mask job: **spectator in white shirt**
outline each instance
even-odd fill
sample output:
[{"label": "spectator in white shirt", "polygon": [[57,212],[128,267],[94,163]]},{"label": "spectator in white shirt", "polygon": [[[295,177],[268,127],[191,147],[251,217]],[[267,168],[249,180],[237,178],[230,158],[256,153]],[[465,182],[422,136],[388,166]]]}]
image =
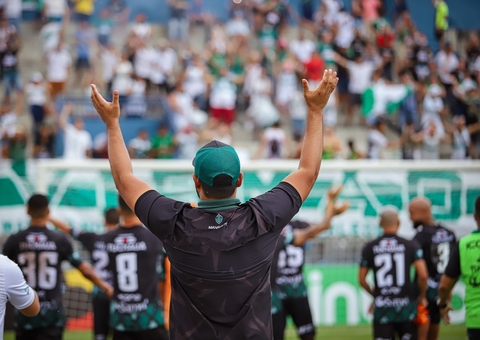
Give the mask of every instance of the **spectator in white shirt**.
[{"label": "spectator in white shirt", "polygon": [[134,71],[135,75],[139,77],[145,81],[147,92],[148,92],[150,86],[151,66],[153,63],[153,59],[155,56],[154,51],[152,47],[146,43],[142,41],[139,46],[135,52],[134,65]]},{"label": "spectator in white shirt", "polygon": [[44,4],[43,13],[45,17],[47,17],[48,21],[51,22],[57,22],[57,23],[62,21],[67,11],[68,7],[66,1],[67,0],[43,0]]},{"label": "spectator in white shirt", "polygon": [[112,94],[112,84],[116,68],[120,60],[119,56],[116,49],[114,45],[108,45],[105,47],[101,47],[100,54],[100,58],[102,62],[102,73],[104,84],[105,84],[105,88],[108,94]]},{"label": "spectator in white shirt", "polygon": [[47,80],[49,84],[50,90],[50,97],[53,101],[59,95],[63,95],[65,92],[70,70],[72,63],[72,59],[70,54],[64,46],[62,41],[60,41],[56,48],[47,53]]},{"label": "spectator in white shirt", "polygon": [[180,159],[189,159],[187,160],[193,159],[198,148],[198,142],[199,136],[195,131],[193,125],[188,124],[175,135],[175,142],[177,146],[177,158]]},{"label": "spectator in white shirt", "polygon": [[134,24],[132,26],[132,32],[140,39],[145,42],[147,42],[150,38],[152,34],[152,30],[151,26],[147,21],[147,17],[144,13],[140,13],[136,15]]},{"label": "spectator in white shirt", "polygon": [[383,150],[388,149],[395,148],[400,146],[400,140],[393,141],[389,141],[385,135],[387,128],[386,120],[381,117],[377,117],[373,129],[369,132],[368,139],[368,151],[367,158],[372,159],[378,160],[383,158]]},{"label": "spectator in white shirt", "polygon": [[43,43],[43,50],[45,54],[57,47],[60,41],[60,35],[62,31],[62,23],[55,21],[51,21],[46,24],[41,28],[39,33],[39,37]]},{"label": "spectator in white shirt", "polygon": [[25,87],[25,92],[27,97],[27,101],[30,107],[30,112],[32,116],[33,122],[33,132],[38,133],[41,125],[43,122],[45,114],[45,107],[47,103],[47,98],[46,87],[45,83],[43,79],[43,75],[39,72],[32,73],[29,83]]},{"label": "spectator in white shirt", "polygon": [[7,257],[3,255],[0,255],[0,337],[3,333],[4,329],[4,320],[7,301],[9,302],[24,315],[28,317],[36,316],[40,310],[40,303],[36,292],[26,283],[22,270],[12,261]]},{"label": "spectator in white shirt", "polygon": [[290,45],[290,49],[293,54],[298,60],[304,64],[310,60],[313,53],[316,49],[316,44],[311,40],[306,38],[303,30],[300,30],[297,39],[291,41]]},{"label": "spectator in white shirt", "polygon": [[0,160],[2,159],[3,151],[4,146],[7,141],[15,136],[16,132],[18,117],[17,113],[13,111],[9,103],[7,102],[3,102],[0,107]]},{"label": "spectator in white shirt", "polygon": [[335,22],[334,29],[337,33],[335,37],[335,41],[336,45],[342,48],[349,48],[351,44],[355,38],[355,19],[343,8],[339,13],[335,15]]},{"label": "spectator in white shirt", "polygon": [[243,16],[241,12],[234,12],[233,18],[229,21],[227,23],[226,27],[226,31],[228,36],[233,38],[238,37],[248,37],[250,33],[250,30],[248,22]]},{"label": "spectator in white shirt", "polygon": [[128,56],[126,53],[122,53],[121,59],[114,70],[114,74],[112,84],[112,89],[117,90],[119,94],[119,98],[120,106],[121,107],[126,103],[132,84],[133,67],[132,63],[128,60]]},{"label": "spectator in white shirt", "polygon": [[89,132],[84,129],[84,123],[82,119],[76,118],[73,125],[68,123],[68,120],[72,112],[73,108],[72,104],[69,103],[65,104],[59,119],[59,126],[64,132],[64,150],[63,159],[84,159],[91,158],[92,154],[92,138]]},{"label": "spectator in white shirt", "polygon": [[160,39],[158,43],[158,47],[153,51],[152,63],[150,71],[150,81],[154,84],[158,86],[161,91],[170,91],[171,89],[172,78],[176,67],[178,62],[178,58],[176,53],[174,49],[170,47],[169,41],[165,39]]},{"label": "spectator in white shirt", "polygon": [[128,147],[129,153],[131,158],[136,159],[143,159],[147,158],[147,156],[151,148],[151,142],[149,138],[148,132],[143,129],[138,132],[137,136],[129,142]]},{"label": "spectator in white shirt", "polygon": [[447,103],[451,103],[452,99],[452,83],[451,74],[458,69],[459,65],[459,59],[453,51],[451,44],[447,42],[444,46],[444,48],[437,53],[435,57],[435,61],[437,65],[438,69],[438,74],[442,83],[445,87],[446,93],[446,99]]},{"label": "spectator in white shirt", "polygon": [[345,124],[348,125],[352,124],[354,111],[357,110],[362,104],[362,95],[370,85],[373,73],[377,69],[379,65],[369,61],[366,61],[361,54],[357,53],[353,62],[349,61],[338,54],[335,54],[335,60],[338,64],[347,69],[349,76],[348,93],[349,91],[350,99]]}]

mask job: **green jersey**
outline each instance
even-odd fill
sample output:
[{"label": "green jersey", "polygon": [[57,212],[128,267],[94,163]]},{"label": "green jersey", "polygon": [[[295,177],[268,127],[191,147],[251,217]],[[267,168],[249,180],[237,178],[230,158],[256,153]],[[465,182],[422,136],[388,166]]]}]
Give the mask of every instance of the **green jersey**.
[{"label": "green jersey", "polygon": [[466,287],[465,299],[464,301],[466,308],[466,322],[467,328],[480,328],[480,230],[476,230],[471,234],[461,238],[458,243],[458,247],[455,247],[451,255],[450,260],[445,271],[445,275],[454,278],[462,277]]}]

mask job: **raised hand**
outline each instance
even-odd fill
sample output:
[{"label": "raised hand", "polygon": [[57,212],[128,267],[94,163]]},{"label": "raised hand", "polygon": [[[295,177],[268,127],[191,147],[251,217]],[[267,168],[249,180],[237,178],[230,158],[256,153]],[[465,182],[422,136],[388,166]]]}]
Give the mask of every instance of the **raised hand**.
[{"label": "raised hand", "polygon": [[120,114],[119,95],[118,91],[114,91],[113,96],[112,102],[107,102],[98,91],[95,85],[91,84],[92,90],[91,97],[92,103],[96,110],[99,114],[104,123],[108,126],[118,121]]},{"label": "raised hand", "polygon": [[303,79],[302,81],[304,92],[304,97],[308,107],[309,111],[321,111],[325,107],[328,102],[330,96],[333,92],[338,84],[338,80],[337,73],[330,69],[324,71],[323,77],[321,82],[315,90],[310,90],[309,85],[307,80]]},{"label": "raised hand", "polygon": [[343,188],[343,185],[340,185],[336,187],[331,187],[328,192],[328,197],[327,212],[331,214],[331,216],[336,216],[341,214],[345,212],[350,206],[350,202],[348,201],[344,201],[343,203],[339,204],[335,203],[338,196]]}]

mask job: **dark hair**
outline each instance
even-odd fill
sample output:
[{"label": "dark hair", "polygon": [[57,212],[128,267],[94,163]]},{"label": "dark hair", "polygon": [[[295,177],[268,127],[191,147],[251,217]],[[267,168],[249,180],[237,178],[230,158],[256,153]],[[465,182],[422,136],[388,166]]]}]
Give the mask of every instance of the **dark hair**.
[{"label": "dark hair", "polygon": [[117,209],[113,208],[110,208],[105,211],[105,220],[106,224],[113,225],[117,225],[119,222],[119,215]]},{"label": "dark hair", "polygon": [[28,201],[27,205],[29,213],[29,215],[33,218],[41,218],[46,217],[48,210],[49,201],[47,197],[45,195],[39,194],[33,194]]},{"label": "dark hair", "polygon": [[123,196],[118,195],[118,199],[119,207],[122,212],[127,215],[133,215],[134,213],[131,208],[130,208],[122,197]]},{"label": "dark hair", "polygon": [[201,183],[202,188],[203,192],[207,198],[212,199],[223,199],[231,197],[234,193],[237,185],[232,185],[232,177],[225,174],[219,174],[214,178],[213,182],[213,186],[209,186],[202,182]]},{"label": "dark hair", "polygon": [[480,196],[478,196],[475,201],[474,210],[474,212],[478,219],[479,217],[480,219]]},{"label": "dark hair", "polygon": [[354,140],[348,140],[348,145],[350,149],[353,149],[354,147]]}]

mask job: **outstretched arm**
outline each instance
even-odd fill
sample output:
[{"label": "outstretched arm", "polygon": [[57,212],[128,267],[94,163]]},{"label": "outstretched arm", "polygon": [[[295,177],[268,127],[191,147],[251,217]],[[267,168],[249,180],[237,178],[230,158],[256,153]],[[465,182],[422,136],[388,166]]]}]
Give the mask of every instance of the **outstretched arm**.
[{"label": "outstretched arm", "polygon": [[336,205],[336,199],[342,188],[342,185],[334,189],[330,188],[328,195],[328,201],[325,213],[324,219],[320,222],[314,225],[310,225],[310,226],[304,229],[299,229],[295,230],[294,235],[294,239],[293,244],[296,246],[301,246],[311,239],[315,238],[320,233],[329,229],[331,220],[334,216],[339,215],[346,211],[349,207],[349,202],[347,201],[340,205]]},{"label": "outstretched arm", "polygon": [[338,82],[337,74],[331,70],[325,70],[323,76],[322,81],[315,90],[311,91],[308,84],[307,80],[303,79],[304,95],[308,110],[306,129],[299,165],[299,169],[285,178],[284,181],[292,185],[299,193],[303,201],[307,198],[318,176],[321,162],[323,147],[323,110],[336,87]]},{"label": "outstretched arm", "polygon": [[49,220],[49,222],[53,224],[56,228],[60,230],[66,234],[71,234],[71,229],[68,225],[68,224],[60,220],[50,217]]},{"label": "outstretched arm", "polygon": [[130,157],[121,132],[119,121],[120,114],[119,95],[118,91],[114,91],[112,102],[107,102],[99,93],[95,85],[92,85],[92,103],[106,125],[108,140],[108,154],[113,178],[117,189],[122,197],[131,209],[134,210],[137,199],[146,192],[153,189],[148,184],[138,179],[133,173]]},{"label": "outstretched arm", "polygon": [[91,281],[104,292],[106,296],[110,298],[113,294],[113,287],[98,276],[98,275],[92,266],[88,263],[84,261],[76,268],[82,273],[84,277]]},{"label": "outstretched arm", "polygon": [[73,110],[73,106],[71,103],[67,103],[63,106],[59,119],[59,125],[60,129],[64,130],[66,128],[68,124],[68,120]]}]

